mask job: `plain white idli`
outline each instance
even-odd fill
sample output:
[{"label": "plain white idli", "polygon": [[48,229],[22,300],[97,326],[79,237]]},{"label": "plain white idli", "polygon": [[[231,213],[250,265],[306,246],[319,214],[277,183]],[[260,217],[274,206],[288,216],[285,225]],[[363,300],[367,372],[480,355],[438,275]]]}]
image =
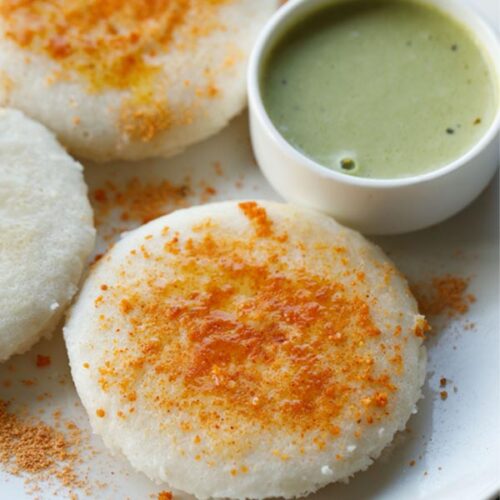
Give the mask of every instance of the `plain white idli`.
[{"label": "plain white idli", "polygon": [[245,76],[247,59],[257,33],[277,7],[277,0],[162,0],[151,2],[136,0],[91,1],[65,0],[20,2],[16,0],[7,0],[0,3],[0,105],[17,108],[49,127],[73,154],[100,161],[116,159],[134,160],[156,156],[169,156],[217,132],[245,106]]},{"label": "plain white idli", "polygon": [[87,189],[83,179],[81,166],[68,155],[48,130],[26,117],[19,111],[0,109],[0,361],[4,361],[12,355],[26,351],[41,337],[51,333],[76,291],[86,260],[93,249],[95,234],[92,221],[92,212],[86,195]]},{"label": "plain white idli", "polygon": [[214,497],[246,498],[293,497],[312,492],[333,481],[342,480],[369,466],[407,421],[421,395],[426,363],[422,337],[426,324],[403,278],[381,251],[357,233],[316,212],[270,202],[225,202],[181,210],[160,218],[128,234],[94,267],[69,315],[64,331],[74,382],[94,428],[111,450],[124,454],[135,468],[157,480],[201,498]]}]

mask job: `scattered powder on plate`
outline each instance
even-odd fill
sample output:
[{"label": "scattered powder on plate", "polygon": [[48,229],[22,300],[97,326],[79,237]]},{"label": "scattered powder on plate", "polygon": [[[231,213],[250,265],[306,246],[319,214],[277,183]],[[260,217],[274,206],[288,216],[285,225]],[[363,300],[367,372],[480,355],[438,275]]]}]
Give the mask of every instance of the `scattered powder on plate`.
[{"label": "scattered powder on plate", "polygon": [[[215,188],[203,181],[194,185],[190,178],[186,178],[182,184],[176,185],[166,180],[144,182],[135,176],[125,184],[121,186],[109,181],[105,182],[103,186],[93,191],[91,198],[95,216],[95,223],[105,240],[114,239],[117,234],[148,222],[154,219],[178,209],[185,208],[195,204],[207,203],[217,193]],[[123,228],[112,222],[112,216],[116,216],[123,225]],[[112,227],[110,231],[103,230],[103,225],[111,223]]]},{"label": "scattered powder on plate", "polygon": [[120,219],[124,221],[130,220],[144,224],[176,208],[180,208],[186,206],[186,198],[190,193],[190,187],[185,184],[177,186],[165,180],[153,183],[143,183],[139,178],[133,178],[122,187],[118,186],[110,181],[106,182],[103,188],[96,189],[93,193],[92,199],[96,214],[96,225],[100,223],[99,219],[108,215],[114,210],[118,210]]},{"label": "scattered powder on plate", "polygon": [[447,274],[442,276],[433,277],[429,284],[420,282],[411,286],[412,291],[416,298],[419,306],[420,312],[427,316],[433,316],[444,315],[452,317],[465,314],[469,309],[470,305],[476,300],[474,295],[467,293],[470,279]]},{"label": "scattered powder on plate", "polygon": [[50,356],[41,355],[37,355],[36,360],[36,366],[39,368],[43,368],[51,365],[51,360]]},{"label": "scattered powder on plate", "polygon": [[224,175],[221,163],[218,161],[216,161],[213,165],[214,170],[217,176],[221,177]]},{"label": "scattered powder on plate", "polygon": [[[33,417],[25,416],[9,411],[9,403],[0,399],[0,465],[9,473],[18,476],[23,477],[33,492],[39,491],[41,483],[48,485],[58,484],[64,488],[72,498],[76,498],[75,489],[83,490],[86,494],[90,495],[90,485],[86,477],[82,479],[76,471],[76,466],[82,463],[80,453],[82,449],[82,432],[73,421],[62,422],[60,412],[54,412],[55,427]],[[58,429],[64,425],[65,433]]]},{"label": "scattered powder on plate", "polygon": [[173,498],[173,496],[171,492],[167,491],[162,491],[158,493],[157,499],[160,500],[172,500]]},{"label": "scattered powder on plate", "polygon": [[[445,377],[441,377],[439,383],[440,388],[442,389],[446,388],[448,381]],[[448,392],[445,390],[441,390],[439,394],[440,394],[440,396],[441,400],[445,401],[448,397]]]},{"label": "scattered powder on plate", "polygon": [[475,330],[476,326],[475,322],[467,321],[464,326],[464,329],[467,331],[471,330]]}]

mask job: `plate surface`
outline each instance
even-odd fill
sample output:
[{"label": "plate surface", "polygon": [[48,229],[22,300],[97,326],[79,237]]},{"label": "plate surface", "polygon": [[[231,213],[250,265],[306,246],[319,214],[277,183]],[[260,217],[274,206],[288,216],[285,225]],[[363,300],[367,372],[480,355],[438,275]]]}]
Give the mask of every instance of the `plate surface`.
[{"label": "plate surface", "polygon": [[[497,177],[473,205],[449,221],[431,229],[401,236],[375,239],[412,281],[429,281],[432,277],[449,273],[471,279],[469,289],[477,298],[465,315],[437,320],[427,344],[429,356],[428,375],[418,413],[409,422],[407,432],[397,436],[396,443],[367,471],[359,474],[347,485],[333,485],[312,496],[310,500],[388,499],[436,499],[471,500],[487,498],[500,488],[498,413],[500,407],[499,304],[499,194]],[[248,136],[247,117],[245,112],[218,135],[171,160],[154,160],[137,164],[86,165],[86,177],[94,197],[103,187],[110,195],[114,185],[129,198],[112,207],[98,195],[94,201],[99,221],[99,253],[123,232],[137,226],[140,218],[147,218],[162,210],[209,201],[250,198],[279,199],[260,174],[252,155]],[[0,400],[13,400],[12,407],[22,409],[52,424],[57,420],[73,420],[83,432],[83,442],[89,442],[76,473],[88,483],[88,488],[70,491],[54,481],[37,485],[26,485],[24,480],[0,470],[0,499],[49,498],[69,498],[73,492],[80,498],[90,497],[102,499],[127,498],[134,500],[153,498],[166,487],[155,485],[144,476],[131,470],[126,461],[107,452],[98,437],[91,435],[85,415],[72,384],[61,334],[57,331],[51,340],[43,341],[25,355],[17,356],[0,366]],[[499,23],[500,5],[495,0],[469,0],[488,21]],[[51,357],[51,365],[44,368],[35,367],[37,354]],[[444,376],[447,380],[447,400],[440,398],[440,380]],[[167,194],[171,201],[159,208],[157,201]],[[142,204],[145,194],[149,194],[148,203]],[[184,495],[175,495],[180,499],[191,498]]]}]

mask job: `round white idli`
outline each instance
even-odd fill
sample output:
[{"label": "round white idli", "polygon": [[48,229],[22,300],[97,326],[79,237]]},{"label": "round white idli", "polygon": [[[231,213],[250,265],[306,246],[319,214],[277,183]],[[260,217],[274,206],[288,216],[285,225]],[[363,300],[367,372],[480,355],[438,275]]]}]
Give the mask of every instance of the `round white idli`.
[{"label": "round white idli", "polygon": [[398,431],[403,429],[421,394],[426,362],[422,336],[426,325],[403,278],[378,248],[324,215],[288,205],[266,202],[226,202],[182,210],[158,219],[126,235],[93,269],[69,315],[64,331],[74,382],[94,428],[111,450],[124,454],[133,466],[155,480],[200,497],[256,498],[303,495],[368,467]]},{"label": "round white idli", "polygon": [[245,70],[248,56],[257,33],[277,7],[277,0],[161,0],[153,2],[138,0],[89,1],[65,0],[20,2],[16,0],[6,0],[0,3],[0,104],[20,109],[52,129],[64,145],[75,155],[101,161],[116,159],[134,160],[156,156],[169,156],[217,132],[245,106]]},{"label": "round white idli", "polygon": [[92,221],[92,212],[86,195],[87,189],[83,179],[81,166],[71,158],[57,142],[52,134],[41,125],[27,118],[19,111],[0,109],[0,361],[4,361],[12,355],[26,351],[42,336],[50,334],[61,318],[65,308],[75,294],[86,260],[93,249],[95,234]]}]

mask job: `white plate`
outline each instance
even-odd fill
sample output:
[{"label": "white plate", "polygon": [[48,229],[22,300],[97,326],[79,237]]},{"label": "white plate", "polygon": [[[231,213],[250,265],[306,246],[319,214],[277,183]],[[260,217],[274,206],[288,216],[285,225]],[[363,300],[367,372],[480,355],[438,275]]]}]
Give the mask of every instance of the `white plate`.
[{"label": "white plate", "polygon": [[[333,485],[312,496],[311,500],[340,499],[429,499],[478,500],[488,498],[500,489],[500,437],[498,420],[500,407],[499,304],[499,234],[498,177],[473,205],[451,220],[437,227],[409,235],[375,239],[411,279],[422,280],[448,272],[471,278],[470,290],[477,298],[467,315],[445,322],[428,341],[429,357],[428,376],[418,414],[409,421],[410,432],[396,438],[398,443],[367,471],[359,474],[347,485]],[[110,456],[97,436],[91,436],[85,413],[80,405],[70,378],[64,346],[60,333],[56,333],[51,341],[43,341],[29,352],[0,366],[0,399],[14,399],[13,407],[22,407],[52,423],[54,410],[62,410],[63,419],[74,420],[87,436],[92,448],[85,454],[79,472],[82,477],[88,475],[91,497],[102,499],[128,498],[132,500],[143,500],[166,488],[154,484],[142,475],[131,470],[125,460]],[[189,184],[196,193],[189,199],[192,203],[200,200],[207,184],[218,191],[209,200],[248,198],[278,199],[259,172],[251,155],[246,113],[236,119],[222,133],[169,161],[156,160],[137,164],[105,165],[87,165],[86,174],[91,192],[109,179],[118,185],[133,177],[140,177],[142,182],[165,179],[179,185],[188,174],[191,178]],[[0,471],[0,500],[30,498],[69,498],[70,492],[53,482],[30,494],[22,479]],[[498,19],[500,6],[495,0],[468,0],[492,22]],[[123,223],[113,214],[111,224],[102,227],[102,234],[109,234],[117,225],[125,229],[133,227],[133,223]],[[52,364],[45,368],[35,368],[36,354],[51,355]],[[447,387],[449,397],[444,402],[439,396],[439,379],[444,376],[450,381]],[[214,167],[220,161],[224,175],[218,175]],[[38,402],[37,396],[47,392],[52,396]],[[466,329],[465,324],[475,322],[475,329]],[[86,497],[85,492],[75,490],[81,499]],[[101,488],[95,487],[99,480],[107,484]],[[34,385],[27,386],[23,381],[34,380]],[[101,238],[100,251],[106,246]],[[7,388],[3,381],[11,381]]]}]

